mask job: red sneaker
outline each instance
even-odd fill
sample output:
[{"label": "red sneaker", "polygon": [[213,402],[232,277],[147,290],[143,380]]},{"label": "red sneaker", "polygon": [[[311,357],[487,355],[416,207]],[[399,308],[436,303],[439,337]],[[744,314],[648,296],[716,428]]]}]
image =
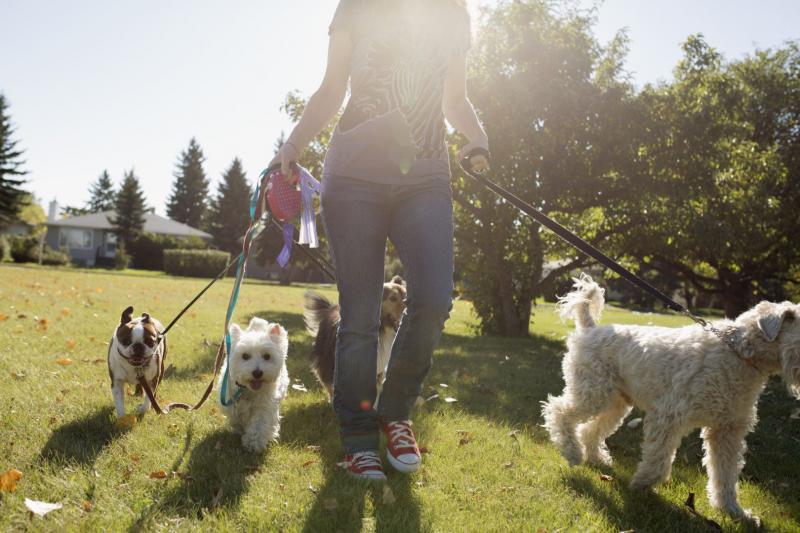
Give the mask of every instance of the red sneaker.
[{"label": "red sneaker", "polygon": [[380,457],[377,451],[363,451],[352,454],[345,455],[343,462],[338,463],[339,466],[345,469],[350,476],[361,479],[365,479],[375,481],[385,481],[386,477],[382,467]]},{"label": "red sneaker", "polygon": [[396,470],[402,473],[410,473],[414,472],[419,468],[421,461],[421,455],[415,437],[411,428],[412,424],[410,420],[405,420],[383,424],[383,430],[387,439],[387,458],[392,467]]}]

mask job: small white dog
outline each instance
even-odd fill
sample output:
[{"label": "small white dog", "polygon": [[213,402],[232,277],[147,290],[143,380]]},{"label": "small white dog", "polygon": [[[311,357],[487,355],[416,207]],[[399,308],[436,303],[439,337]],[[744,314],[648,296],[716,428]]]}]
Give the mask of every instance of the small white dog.
[{"label": "small white dog", "polygon": [[[221,407],[233,430],[242,434],[242,444],[245,449],[255,452],[260,452],[266,449],[268,443],[278,438],[280,426],[280,404],[287,394],[289,383],[289,378],[285,363],[288,350],[288,336],[286,330],[278,324],[254,317],[245,332],[236,324],[230,325],[231,347],[229,382],[229,399],[237,389],[241,391],[237,400],[230,405]],[[227,363],[227,359],[220,374],[220,382],[225,373]]]},{"label": "small white dog", "polygon": [[633,405],[646,412],[643,425],[642,459],[631,482],[631,488],[646,489],[669,479],[675,453],[683,437],[694,428],[701,427],[705,453],[703,461],[709,477],[707,491],[711,504],[734,518],[751,516],[737,502],[737,480],[744,465],[745,437],[757,423],[756,404],[769,376],[781,374],[791,394],[800,396],[800,306],[787,302],[777,304],[764,301],[735,319],[717,322],[714,326],[731,337],[737,349],[736,353],[712,333],[696,325],[677,328],[614,325],[597,328],[596,323],[604,305],[603,290],[585,274],[575,284],[576,290],[560,300],[561,314],[575,319],[578,330],[567,339],[568,351],[562,362],[565,384],[563,395],[543,401],[543,417],[551,439],[572,466],[586,461],[609,465],[612,461],[604,440],[620,426]]},{"label": "small white dog", "polygon": [[143,401],[136,409],[136,414],[143,414],[151,407],[150,398],[142,391],[138,381],[138,372],[142,372],[154,395],[164,374],[164,367],[167,351],[167,342],[165,337],[159,341],[159,333],[163,328],[160,322],[145,312],[139,317],[133,318],[133,307],[128,307],[122,313],[120,321],[111,338],[108,354],[108,366],[113,398],[118,418],[125,415],[124,402],[124,384],[135,384],[137,393],[141,391],[144,397]]}]

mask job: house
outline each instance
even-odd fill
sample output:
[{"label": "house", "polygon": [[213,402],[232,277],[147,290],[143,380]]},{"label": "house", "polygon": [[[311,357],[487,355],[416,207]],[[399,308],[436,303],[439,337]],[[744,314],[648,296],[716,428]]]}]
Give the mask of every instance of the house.
[{"label": "house", "polygon": [[[45,244],[56,250],[62,249],[67,252],[74,263],[93,267],[97,259],[114,259],[116,252],[116,236],[109,218],[114,216],[114,211],[108,211],[56,220],[57,204],[52,201],[50,205]],[[144,232],[181,238],[197,237],[210,242],[212,235],[179,222],[148,212],[145,216]]]}]

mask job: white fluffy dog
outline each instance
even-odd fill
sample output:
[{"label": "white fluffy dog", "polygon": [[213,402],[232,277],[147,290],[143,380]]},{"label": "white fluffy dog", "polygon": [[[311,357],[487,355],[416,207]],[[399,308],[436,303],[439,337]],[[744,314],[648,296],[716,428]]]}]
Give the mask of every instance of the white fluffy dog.
[{"label": "white fluffy dog", "polygon": [[[279,405],[287,393],[289,378],[285,363],[288,350],[288,334],[282,326],[254,317],[245,332],[236,324],[230,325],[231,347],[229,382],[229,399],[238,389],[240,396],[230,405],[221,408],[233,430],[242,434],[242,444],[245,449],[255,452],[262,452],[270,442],[278,438],[280,426]],[[221,374],[220,381],[226,372],[227,360]]]},{"label": "white fluffy dog", "polygon": [[791,393],[800,398],[800,306],[787,302],[777,304],[764,301],[735,319],[717,322],[714,327],[731,336],[738,354],[712,333],[696,325],[677,328],[614,325],[599,327],[595,325],[604,305],[604,291],[585,274],[575,284],[576,290],[560,300],[561,315],[575,319],[578,330],[567,339],[568,351],[563,360],[565,387],[562,395],[543,402],[543,417],[551,439],[572,466],[586,461],[608,465],[612,462],[604,440],[620,426],[633,405],[646,412],[643,425],[642,459],[631,482],[631,488],[646,489],[669,479],[675,453],[683,437],[693,429],[701,427],[705,453],[703,461],[709,477],[707,489],[711,504],[734,518],[750,516],[737,502],[737,479],[744,465],[745,437],[757,423],[756,404],[769,376],[781,374]]}]

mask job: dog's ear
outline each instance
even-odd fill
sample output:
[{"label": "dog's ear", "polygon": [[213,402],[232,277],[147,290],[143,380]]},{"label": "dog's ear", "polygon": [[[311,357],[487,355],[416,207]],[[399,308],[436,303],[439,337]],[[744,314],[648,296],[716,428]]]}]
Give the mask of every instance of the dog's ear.
[{"label": "dog's ear", "polygon": [[396,275],[391,279],[391,283],[394,283],[400,285],[404,287],[406,286],[406,282],[405,281],[401,276],[397,275]]},{"label": "dog's ear", "polygon": [[757,315],[757,321],[758,327],[768,342],[772,342],[776,340],[785,321],[796,319],[794,308],[781,304],[777,304],[765,301],[761,301],[755,308]]},{"label": "dog's ear", "polygon": [[268,333],[272,341],[282,347],[285,352],[288,347],[288,333],[280,324],[274,323],[269,325]]},{"label": "dog's ear", "polygon": [[248,326],[248,331],[266,331],[269,327],[269,323],[265,320],[258,317],[253,317],[250,322]]},{"label": "dog's ear", "polygon": [[149,323],[151,322],[151,318],[149,314],[145,312],[146,313],[142,313],[142,323]]},{"label": "dog's ear", "polygon": [[237,343],[242,335],[242,331],[238,324],[230,324],[229,331],[232,342]]},{"label": "dog's ear", "polygon": [[124,325],[128,323],[132,320],[134,309],[132,306],[130,306],[123,311],[121,316],[120,325]]}]

